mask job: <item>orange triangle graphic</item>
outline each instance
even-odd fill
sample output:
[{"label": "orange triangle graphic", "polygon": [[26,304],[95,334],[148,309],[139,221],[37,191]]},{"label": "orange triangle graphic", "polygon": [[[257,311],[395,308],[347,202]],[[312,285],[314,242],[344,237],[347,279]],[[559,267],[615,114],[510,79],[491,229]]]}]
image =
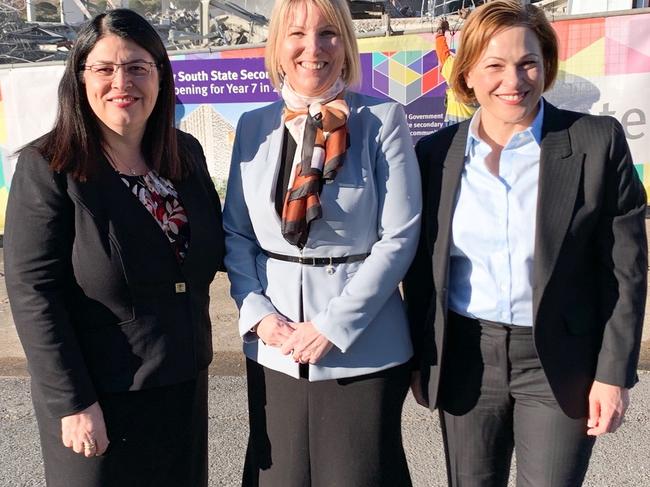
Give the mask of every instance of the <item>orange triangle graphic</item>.
[{"label": "orange triangle graphic", "polygon": [[605,18],[596,18],[594,19],[587,19],[559,21],[552,24],[557,34],[559,41],[559,56],[560,60],[566,60],[603,37],[605,34]]}]

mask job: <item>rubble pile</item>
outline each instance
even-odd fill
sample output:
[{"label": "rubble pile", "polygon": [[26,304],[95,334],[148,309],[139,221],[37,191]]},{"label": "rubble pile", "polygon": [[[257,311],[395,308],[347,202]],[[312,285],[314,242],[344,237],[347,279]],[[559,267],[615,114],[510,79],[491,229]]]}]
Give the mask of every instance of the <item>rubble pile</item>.
[{"label": "rubble pile", "polygon": [[20,10],[0,2],[0,64],[63,60],[67,57],[67,53],[75,36],[75,31],[69,26],[62,24],[28,24],[22,20]]},{"label": "rubble pile", "polygon": [[[195,9],[176,8],[171,1],[165,10],[145,13],[147,18],[158,32],[169,50],[182,50],[202,48],[210,49],[233,45],[258,44],[265,42],[268,32],[268,19],[263,15],[249,11],[229,0],[209,0],[209,10],[208,21],[202,25],[201,4]],[[355,31],[361,36],[397,35],[414,31],[434,31],[443,15],[449,20],[453,30],[459,29],[462,24],[462,19],[468,10],[484,2],[479,0],[444,1],[422,0],[351,0],[350,4],[355,15]],[[78,27],[59,23],[28,23],[23,20],[24,11],[0,1],[0,64],[64,60],[75,38]],[[547,9],[550,15],[558,15],[566,6],[567,0],[536,0],[537,4]],[[428,10],[436,14],[441,5],[441,15],[436,16],[426,14]],[[420,9],[425,9],[425,14],[420,16]]]}]

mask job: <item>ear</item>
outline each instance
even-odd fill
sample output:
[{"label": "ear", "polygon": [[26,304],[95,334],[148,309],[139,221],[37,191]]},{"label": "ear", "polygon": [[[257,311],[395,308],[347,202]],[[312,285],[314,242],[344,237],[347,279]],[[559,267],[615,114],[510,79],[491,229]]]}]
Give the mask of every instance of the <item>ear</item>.
[{"label": "ear", "polygon": [[470,89],[473,89],[473,84],[471,81],[471,77],[469,73],[467,73],[463,75],[466,86]]}]

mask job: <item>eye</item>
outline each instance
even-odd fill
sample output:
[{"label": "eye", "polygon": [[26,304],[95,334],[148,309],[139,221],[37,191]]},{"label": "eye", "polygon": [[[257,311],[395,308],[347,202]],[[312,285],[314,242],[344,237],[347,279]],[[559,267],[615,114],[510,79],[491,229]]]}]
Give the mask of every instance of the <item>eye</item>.
[{"label": "eye", "polygon": [[321,32],[321,34],[322,36],[327,37],[333,37],[338,36],[338,32],[334,31],[336,30],[329,29],[327,29]]},{"label": "eye", "polygon": [[115,70],[114,66],[109,64],[110,65],[94,65],[90,67],[91,71],[102,76],[112,76]]},{"label": "eye", "polygon": [[298,30],[293,30],[288,33],[288,36],[293,37],[301,37],[305,34],[302,31]]},{"label": "eye", "polygon": [[130,75],[137,76],[144,76],[150,73],[151,65],[144,63],[134,63],[126,66],[127,71]]}]

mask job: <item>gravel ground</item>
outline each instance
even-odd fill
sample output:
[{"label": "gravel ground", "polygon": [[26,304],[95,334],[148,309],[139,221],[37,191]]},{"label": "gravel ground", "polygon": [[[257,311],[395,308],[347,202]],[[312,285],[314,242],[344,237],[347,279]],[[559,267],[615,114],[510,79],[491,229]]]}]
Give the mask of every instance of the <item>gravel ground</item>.
[{"label": "gravel ground", "polygon": [[[616,434],[608,435],[597,441],[585,487],[650,486],[650,460],[647,452],[650,433],[650,372],[640,372],[641,381],[632,391],[632,403],[623,426]],[[28,487],[44,486],[36,426],[31,404],[28,379],[11,377],[0,378],[0,483],[0,487]],[[212,376],[210,380],[209,436],[210,442],[210,486],[239,486],[248,430],[244,377],[236,376]],[[403,430],[404,442],[415,487],[446,486],[443,454],[437,417],[414,403],[410,395],[406,402],[403,417]]]}]

